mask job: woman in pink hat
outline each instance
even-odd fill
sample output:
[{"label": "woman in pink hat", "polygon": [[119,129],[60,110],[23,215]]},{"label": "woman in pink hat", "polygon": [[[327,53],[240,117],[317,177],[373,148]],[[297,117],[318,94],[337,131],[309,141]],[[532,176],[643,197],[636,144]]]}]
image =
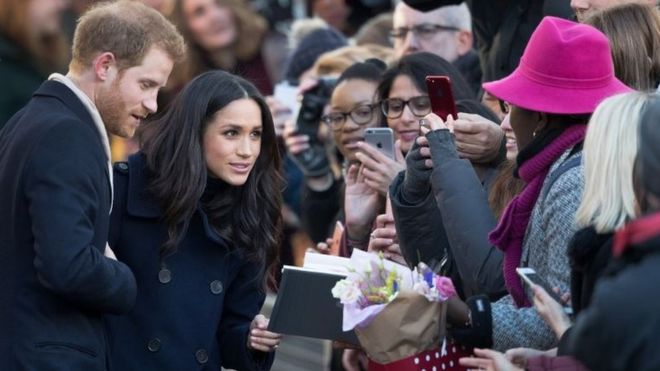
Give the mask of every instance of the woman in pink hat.
[{"label": "woman in pink hat", "polygon": [[[493,348],[500,350],[523,346],[538,349],[549,349],[556,345],[556,337],[531,305],[522,282],[516,272],[517,267],[530,267],[553,287],[559,287],[562,292],[568,291],[570,276],[566,250],[570,240],[576,230],[575,215],[583,189],[583,173],[581,161],[581,150],[589,117],[601,100],[610,96],[632,90],[615,78],[608,40],[603,34],[592,27],[553,17],[545,17],[535,30],[515,71],[505,79],[484,84],[485,91],[510,105],[510,124],[515,134],[519,150],[515,172],[526,184],[522,192],[511,201],[503,213],[497,226],[488,236],[489,241],[504,253],[503,271],[508,295],[490,305],[466,305],[454,302],[448,313],[448,321],[456,327],[468,329],[455,331],[455,336],[461,340],[461,335],[470,334],[462,341],[478,338],[482,347],[492,341]],[[435,115],[426,116],[433,131],[427,134],[429,141],[442,130],[443,123]]]}]

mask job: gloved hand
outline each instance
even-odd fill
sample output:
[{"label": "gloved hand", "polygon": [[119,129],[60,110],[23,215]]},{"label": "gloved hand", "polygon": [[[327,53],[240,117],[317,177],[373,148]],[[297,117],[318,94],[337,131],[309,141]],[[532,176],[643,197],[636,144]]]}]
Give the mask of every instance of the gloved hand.
[{"label": "gloved hand", "polygon": [[430,177],[432,170],[432,163],[430,159],[430,151],[428,145],[428,140],[424,137],[418,137],[415,141],[411,149],[406,156],[406,167],[402,191],[402,195],[405,200],[410,203],[416,203],[422,201],[428,194],[431,188],[430,181]]}]

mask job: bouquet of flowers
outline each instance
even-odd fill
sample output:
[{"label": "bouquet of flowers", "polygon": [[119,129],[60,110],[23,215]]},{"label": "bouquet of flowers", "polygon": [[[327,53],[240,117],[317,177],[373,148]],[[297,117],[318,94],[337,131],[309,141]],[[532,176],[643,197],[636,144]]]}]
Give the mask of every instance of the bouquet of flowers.
[{"label": "bouquet of flowers", "polygon": [[440,348],[445,332],[446,301],[456,294],[452,279],[435,274],[426,266],[422,264],[412,271],[404,266],[384,260],[382,255],[371,254],[355,249],[351,258],[351,267],[347,278],[337,282],[331,294],[343,304],[343,331],[354,330],[362,346],[370,359],[369,370],[410,370],[425,369],[430,370],[435,366],[437,370],[448,370],[458,366],[456,360],[452,360],[450,366],[446,357],[447,351],[444,346]]}]

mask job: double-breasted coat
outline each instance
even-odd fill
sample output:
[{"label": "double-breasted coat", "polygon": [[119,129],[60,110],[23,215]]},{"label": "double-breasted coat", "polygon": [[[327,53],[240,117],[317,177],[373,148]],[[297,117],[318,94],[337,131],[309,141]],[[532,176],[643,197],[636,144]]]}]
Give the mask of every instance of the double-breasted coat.
[{"label": "double-breasted coat", "polygon": [[149,175],[143,154],[130,156],[128,163],[115,163],[115,202],[112,215],[109,243],[119,259],[129,265],[136,276],[138,292],[135,308],[128,315],[108,316],[107,323],[110,336],[112,365],[114,370],[128,371],[133,370],[220,370],[221,366],[238,370],[256,370],[269,369],[274,355],[251,351],[246,347],[250,322],[258,314],[265,299],[260,276],[261,266],[246,259],[241,252],[220,236],[210,225],[205,213],[198,207],[191,220],[185,237],[174,253],[160,261],[160,248],[167,236],[167,225],[163,222],[161,207],[148,190]]},{"label": "double-breasted coat", "polygon": [[28,104],[8,121],[0,133],[0,369],[5,370],[78,370],[82,371],[107,370],[107,345],[102,316],[105,312],[121,313],[130,310],[134,302],[136,291],[135,280],[128,267],[123,263],[104,257],[110,216],[111,194],[107,161],[100,133],[87,109],[71,89],[59,82],[47,81],[36,92]]}]

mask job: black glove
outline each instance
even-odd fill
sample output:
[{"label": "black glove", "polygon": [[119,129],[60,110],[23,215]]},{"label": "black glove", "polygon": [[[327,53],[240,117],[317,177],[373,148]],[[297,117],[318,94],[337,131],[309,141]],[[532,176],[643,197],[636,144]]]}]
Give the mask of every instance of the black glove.
[{"label": "black glove", "polygon": [[425,134],[428,141],[432,159],[434,164],[439,164],[444,162],[445,160],[453,158],[455,159],[459,157],[454,141],[453,136],[448,129],[438,129]]},{"label": "black glove", "polygon": [[406,167],[402,190],[402,195],[405,200],[410,203],[416,203],[421,201],[426,198],[431,189],[430,182],[430,177],[432,170],[426,167],[425,162],[426,158],[421,155],[420,150],[422,147],[415,141],[411,149],[406,156]]},{"label": "black glove", "polygon": [[330,169],[326,151],[323,145],[316,141],[312,141],[309,148],[295,155],[290,155],[293,161],[303,173],[307,177],[319,177],[330,173]]},{"label": "black glove", "polygon": [[447,329],[452,338],[462,345],[472,347],[491,349],[493,344],[492,335],[492,318],[490,301],[486,295],[477,295],[467,299],[466,303],[470,309],[471,313],[471,326],[467,327],[457,327],[453,326]]}]

